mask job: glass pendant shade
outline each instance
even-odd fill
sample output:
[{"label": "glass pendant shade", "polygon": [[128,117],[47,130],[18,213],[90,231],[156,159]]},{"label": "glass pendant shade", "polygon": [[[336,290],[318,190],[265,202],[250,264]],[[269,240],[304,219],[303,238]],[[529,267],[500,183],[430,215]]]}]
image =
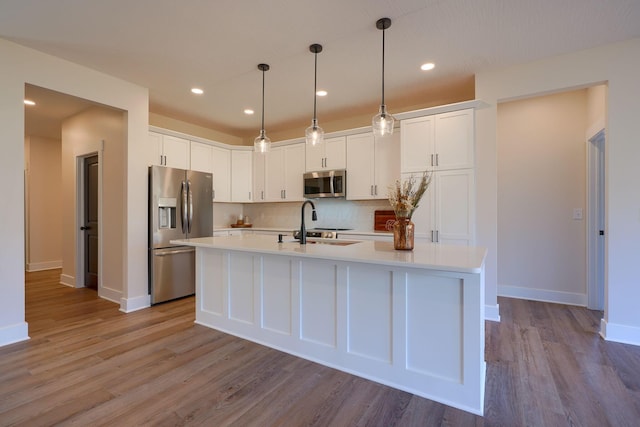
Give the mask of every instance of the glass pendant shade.
[{"label": "glass pendant shade", "polygon": [[306,129],[305,134],[307,144],[312,146],[316,146],[324,142],[324,132],[322,128],[317,125],[317,119],[312,119],[312,124]]},{"label": "glass pendant shade", "polygon": [[318,124],[316,115],[317,87],[317,54],[321,52],[323,48],[318,44],[313,44],[309,46],[309,50],[314,54],[314,105],[313,118],[310,126],[305,131],[306,144],[309,146],[318,146],[324,142],[324,131]]},{"label": "glass pendant shade", "polygon": [[372,122],[372,129],[375,137],[384,137],[393,134],[395,118],[391,114],[386,111],[386,107],[384,104],[380,106],[379,113],[373,117]]},{"label": "glass pendant shade", "polygon": [[254,143],[254,151],[258,153],[264,154],[270,151],[271,145],[271,141],[266,135],[264,129],[262,129],[259,136],[255,138]]},{"label": "glass pendant shade", "polygon": [[266,135],[264,124],[264,105],[265,83],[265,73],[270,68],[268,64],[259,64],[258,68],[262,73],[263,76],[262,81],[262,109],[261,128],[259,136],[254,140],[254,151],[261,154],[265,154],[269,152],[271,147],[271,141]]}]

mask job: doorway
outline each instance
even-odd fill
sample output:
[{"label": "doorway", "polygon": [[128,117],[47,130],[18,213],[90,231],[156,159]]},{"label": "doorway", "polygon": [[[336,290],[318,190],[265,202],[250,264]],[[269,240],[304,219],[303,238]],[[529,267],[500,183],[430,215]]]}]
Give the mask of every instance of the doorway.
[{"label": "doorway", "polygon": [[98,290],[99,264],[99,258],[98,254],[99,248],[99,179],[99,159],[97,154],[83,158],[82,188],[82,220],[80,229],[82,233],[83,247],[83,274],[85,287]]}]

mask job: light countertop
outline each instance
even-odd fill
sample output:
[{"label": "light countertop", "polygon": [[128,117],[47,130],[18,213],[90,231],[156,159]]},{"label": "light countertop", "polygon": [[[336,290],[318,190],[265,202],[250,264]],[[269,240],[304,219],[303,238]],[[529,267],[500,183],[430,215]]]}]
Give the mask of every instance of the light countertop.
[{"label": "light countertop", "polygon": [[[285,237],[283,244],[277,242],[277,236],[265,235],[247,235],[239,236],[206,237],[174,240],[170,243],[197,247],[221,249],[250,252],[305,257],[352,262],[390,265],[394,266],[431,269],[445,271],[468,273],[477,273],[481,272],[487,252],[485,248],[416,242],[413,251],[402,251],[394,250],[392,242],[325,239],[308,239],[308,241],[322,241],[326,243],[309,243],[304,245]],[[347,242],[356,242],[352,244],[342,245]]]}]

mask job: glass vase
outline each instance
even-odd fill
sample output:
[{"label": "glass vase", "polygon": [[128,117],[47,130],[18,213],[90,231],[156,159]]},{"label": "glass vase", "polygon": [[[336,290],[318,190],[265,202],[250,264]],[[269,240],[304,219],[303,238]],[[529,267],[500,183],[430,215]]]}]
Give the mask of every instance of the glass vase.
[{"label": "glass vase", "polygon": [[401,217],[396,219],[393,227],[394,243],[394,249],[399,250],[413,250],[414,246],[414,223],[410,219],[405,217]]}]

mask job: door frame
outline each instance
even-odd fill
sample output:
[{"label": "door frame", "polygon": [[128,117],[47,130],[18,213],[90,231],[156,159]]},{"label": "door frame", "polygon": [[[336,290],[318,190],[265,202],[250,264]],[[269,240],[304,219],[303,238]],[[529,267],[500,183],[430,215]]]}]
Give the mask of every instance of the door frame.
[{"label": "door frame", "polygon": [[75,288],[81,288],[86,286],[84,275],[86,258],[85,257],[85,246],[84,233],[80,232],[80,227],[85,224],[85,212],[84,208],[85,198],[85,191],[84,162],[86,158],[96,155],[98,156],[98,234],[99,238],[98,243],[98,295],[101,296],[103,289],[102,282],[103,274],[103,238],[102,204],[103,198],[103,162],[104,140],[102,140],[97,151],[80,154],[76,156],[76,210],[75,233],[76,242],[75,271]]},{"label": "door frame", "polygon": [[[595,310],[604,310],[606,306],[606,242],[607,238],[605,226],[606,185],[604,181],[606,174],[605,147],[606,135],[604,126],[597,126],[595,130],[590,131],[587,136],[587,228],[586,232],[587,250],[587,308]],[[600,238],[599,231],[604,230],[604,236]]]}]

